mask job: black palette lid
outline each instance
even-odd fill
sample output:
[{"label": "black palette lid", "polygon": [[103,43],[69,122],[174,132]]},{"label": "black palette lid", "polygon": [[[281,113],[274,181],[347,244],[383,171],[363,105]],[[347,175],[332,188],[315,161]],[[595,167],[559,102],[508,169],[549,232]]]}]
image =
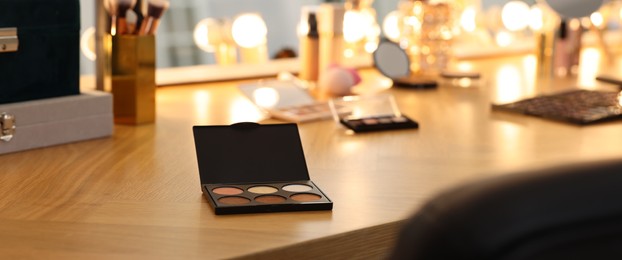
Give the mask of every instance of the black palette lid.
[{"label": "black palette lid", "polygon": [[309,180],[309,176],[301,142],[296,124],[272,124],[262,125],[255,123],[238,123],[228,126],[222,125],[200,126],[194,126],[193,130],[201,183],[208,184],[261,183]]}]

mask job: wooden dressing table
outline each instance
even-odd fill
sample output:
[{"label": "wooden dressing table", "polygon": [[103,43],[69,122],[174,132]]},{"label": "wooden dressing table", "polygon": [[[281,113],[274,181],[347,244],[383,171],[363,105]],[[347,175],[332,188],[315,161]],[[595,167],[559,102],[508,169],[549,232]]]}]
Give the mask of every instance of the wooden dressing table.
[{"label": "wooden dressing table", "polygon": [[[157,120],[155,124],[136,126],[117,125],[113,137],[15,153],[0,156],[0,254],[1,258],[126,259],[205,259],[238,258],[261,259],[298,258],[380,258],[389,251],[401,222],[429,197],[452,185],[526,168],[534,168],[586,160],[622,158],[622,121],[582,127],[521,115],[491,111],[491,102],[503,103],[534,95],[553,92],[575,86],[613,90],[614,86],[593,81],[597,72],[604,70],[592,50],[586,49],[579,77],[548,79],[536,77],[535,58],[528,55],[461,61],[461,65],[481,72],[485,79],[477,87],[463,88],[444,85],[432,90],[383,89],[394,95],[402,112],[420,123],[420,129],[349,135],[331,120],[300,124],[300,133],[311,177],[335,203],[332,211],[215,216],[201,192],[191,127],[195,125],[232,123],[242,121],[279,122],[270,120],[237,91],[236,86],[248,80],[193,84],[159,88],[157,92]],[[374,80],[379,74],[374,69],[363,70],[364,80]]]}]

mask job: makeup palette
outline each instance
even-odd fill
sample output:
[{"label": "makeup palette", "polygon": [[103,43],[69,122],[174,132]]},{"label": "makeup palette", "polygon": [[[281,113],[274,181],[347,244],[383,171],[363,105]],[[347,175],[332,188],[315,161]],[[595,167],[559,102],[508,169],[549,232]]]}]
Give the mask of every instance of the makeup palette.
[{"label": "makeup palette", "polygon": [[275,118],[291,122],[304,122],[325,119],[330,119],[332,115],[329,107],[328,102],[321,102],[314,99],[305,88],[293,80],[263,80],[255,83],[247,84],[243,84],[238,87],[243,94],[257,106]]},{"label": "makeup palette", "polygon": [[400,112],[392,95],[375,95],[371,96],[347,96],[342,98],[330,100],[329,104],[331,108],[337,107],[350,112],[346,114],[334,112],[333,114],[334,120],[348,129],[356,133],[390,130],[401,129],[415,129],[419,127],[418,123]]},{"label": "makeup palette", "polygon": [[269,124],[263,125],[245,122],[226,126],[194,126],[193,129],[201,183],[202,191],[217,215],[230,214],[294,211],[332,210],[332,201],[310,180],[298,131],[297,124]]}]

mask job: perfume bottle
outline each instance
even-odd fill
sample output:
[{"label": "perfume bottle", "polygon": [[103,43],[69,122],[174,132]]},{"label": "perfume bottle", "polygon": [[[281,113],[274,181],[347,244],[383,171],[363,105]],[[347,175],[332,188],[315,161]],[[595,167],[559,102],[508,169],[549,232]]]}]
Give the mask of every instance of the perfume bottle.
[{"label": "perfume bottle", "polygon": [[453,39],[452,16],[452,12],[451,5],[446,2],[438,2],[425,2],[423,6],[423,17],[421,25],[420,58],[420,62],[421,70],[425,73],[437,74],[447,67],[451,54],[451,48]]},{"label": "perfume bottle", "polygon": [[454,26],[452,5],[446,1],[432,1],[408,0],[400,3],[399,7],[402,17],[400,24],[401,37],[400,40],[400,45],[408,54],[411,61],[411,73],[415,75],[419,74],[430,75],[436,75],[446,68],[451,58],[451,49],[454,36],[453,30]]},{"label": "perfume bottle", "polygon": [[420,54],[421,22],[423,18],[423,1],[406,0],[399,3],[398,8],[400,14],[400,18],[398,25],[400,33],[399,44],[402,49],[404,49],[408,56],[410,61],[410,68],[411,74],[417,74],[420,70],[419,62]]}]

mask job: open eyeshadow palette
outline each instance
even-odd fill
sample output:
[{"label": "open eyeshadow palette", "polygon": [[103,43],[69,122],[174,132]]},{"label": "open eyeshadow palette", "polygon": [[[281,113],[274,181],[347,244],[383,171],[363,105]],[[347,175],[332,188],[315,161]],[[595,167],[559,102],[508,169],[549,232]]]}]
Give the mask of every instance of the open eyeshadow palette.
[{"label": "open eyeshadow palette", "polygon": [[310,179],[307,168],[303,150],[296,124],[270,124],[262,125],[254,123],[238,123],[228,126],[194,126],[193,129],[202,190],[205,196],[217,215],[228,214],[294,211],[331,210],[333,203]]},{"label": "open eyeshadow palette", "polygon": [[498,110],[514,112],[577,124],[583,125],[607,121],[615,119],[622,119],[622,107],[620,99],[620,92],[600,91],[579,89],[570,91],[526,99],[511,103],[498,105],[492,105],[493,109]]},{"label": "open eyeshadow palette", "polygon": [[257,106],[262,109],[275,118],[291,122],[304,122],[331,118],[331,111],[327,102],[323,102],[315,100],[304,87],[292,80],[264,80],[249,84],[243,84],[238,87],[243,94]]},{"label": "open eyeshadow palette", "polygon": [[[335,121],[339,123],[348,129],[356,133],[401,129],[415,129],[419,127],[418,123],[400,112],[392,95],[374,95],[372,96],[347,96],[342,98],[334,99],[329,102]],[[347,110],[347,114],[342,112]],[[339,107],[340,111],[336,108]]]}]

